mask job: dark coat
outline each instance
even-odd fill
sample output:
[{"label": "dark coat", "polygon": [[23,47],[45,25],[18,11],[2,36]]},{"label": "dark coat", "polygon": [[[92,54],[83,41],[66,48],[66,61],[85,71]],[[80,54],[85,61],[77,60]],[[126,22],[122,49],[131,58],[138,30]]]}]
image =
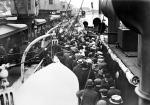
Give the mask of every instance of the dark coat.
[{"label": "dark coat", "polygon": [[121,95],[121,91],[115,88],[110,88],[108,92],[109,93],[107,93],[109,98],[113,95]]},{"label": "dark coat", "polygon": [[[82,67],[81,63],[80,65],[79,63],[78,65],[74,67],[73,71],[76,75],[79,81],[79,84],[80,90],[83,89],[84,89],[87,79],[87,78],[90,79],[93,79],[94,81],[95,77],[94,72],[89,69],[91,68],[87,68],[87,70],[83,70]],[[89,71],[90,72],[90,76],[89,73]],[[89,78],[88,78],[88,74],[89,76]]]},{"label": "dark coat", "polygon": [[77,95],[80,99],[82,96],[81,104],[79,105],[96,105],[97,101],[99,100],[99,96],[97,92],[93,89],[85,89],[83,90],[82,90],[78,92],[77,91]]}]

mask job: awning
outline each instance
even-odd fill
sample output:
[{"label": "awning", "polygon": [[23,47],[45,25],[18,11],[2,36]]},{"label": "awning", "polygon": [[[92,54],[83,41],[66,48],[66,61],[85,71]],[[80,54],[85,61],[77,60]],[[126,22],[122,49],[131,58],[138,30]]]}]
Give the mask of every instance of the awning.
[{"label": "awning", "polygon": [[44,19],[35,19],[35,23],[36,25],[40,25],[46,23],[46,20]]},{"label": "awning", "polygon": [[26,24],[6,24],[4,25],[0,25],[0,38],[2,38],[7,37],[19,32],[27,29],[28,28]]}]

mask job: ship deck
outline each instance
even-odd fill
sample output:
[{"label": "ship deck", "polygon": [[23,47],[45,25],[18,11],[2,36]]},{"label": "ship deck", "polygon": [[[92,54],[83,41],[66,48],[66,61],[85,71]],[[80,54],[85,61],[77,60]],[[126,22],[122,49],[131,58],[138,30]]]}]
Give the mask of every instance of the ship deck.
[{"label": "ship deck", "polygon": [[113,44],[109,44],[109,46],[114,53],[120,58],[125,65],[129,68],[132,73],[140,78],[141,76],[141,68],[137,63],[137,57],[133,56],[135,57],[128,57],[121,49],[116,47],[117,46]]}]

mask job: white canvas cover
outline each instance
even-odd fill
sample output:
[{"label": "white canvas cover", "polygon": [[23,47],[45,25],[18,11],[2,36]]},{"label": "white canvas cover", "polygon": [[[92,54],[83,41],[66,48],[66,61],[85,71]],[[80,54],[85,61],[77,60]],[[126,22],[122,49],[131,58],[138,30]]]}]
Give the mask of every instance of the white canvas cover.
[{"label": "white canvas cover", "polygon": [[55,63],[53,63],[42,69],[37,72],[29,77],[25,82],[18,90],[19,91],[15,92],[14,97],[15,105],[78,105],[78,100],[76,96],[76,93],[79,89],[79,85],[78,80],[74,73],[65,66],[59,62]]}]

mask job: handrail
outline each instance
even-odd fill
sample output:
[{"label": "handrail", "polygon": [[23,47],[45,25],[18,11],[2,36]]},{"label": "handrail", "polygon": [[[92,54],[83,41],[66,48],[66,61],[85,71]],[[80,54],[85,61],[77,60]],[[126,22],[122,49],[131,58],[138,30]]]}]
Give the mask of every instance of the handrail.
[{"label": "handrail", "polygon": [[24,80],[24,64],[26,56],[31,47],[36,43],[41,40],[47,37],[51,36],[51,34],[48,34],[57,28],[58,26],[59,28],[60,23],[54,27],[47,32],[46,34],[39,37],[34,40],[28,45],[23,54],[21,61],[21,80],[23,84]]},{"label": "handrail", "polygon": [[102,44],[107,48],[108,52],[113,60],[117,62],[120,67],[125,74],[127,79],[129,82],[131,84],[135,86],[137,86],[139,83],[139,77],[135,76],[130,70],[127,66],[126,68],[126,65],[116,56],[117,55],[113,53],[113,52],[108,45],[109,44],[107,44],[103,41],[102,40]]},{"label": "handrail", "polygon": [[[60,22],[60,23],[56,25],[56,26],[52,28],[48,31],[47,32],[46,34],[39,37],[33,40],[27,47],[23,53],[23,55],[21,61],[21,80],[23,84],[24,80],[24,64],[26,56],[28,52],[33,45],[39,41],[43,39],[44,42],[45,38],[50,36],[53,35],[49,33],[55,30],[55,29],[61,26],[61,24],[65,23],[64,22]],[[75,23],[71,21],[73,20],[67,21],[68,24],[65,24],[66,27],[69,23],[70,22]],[[65,20],[65,22],[66,22],[66,21]]]}]

